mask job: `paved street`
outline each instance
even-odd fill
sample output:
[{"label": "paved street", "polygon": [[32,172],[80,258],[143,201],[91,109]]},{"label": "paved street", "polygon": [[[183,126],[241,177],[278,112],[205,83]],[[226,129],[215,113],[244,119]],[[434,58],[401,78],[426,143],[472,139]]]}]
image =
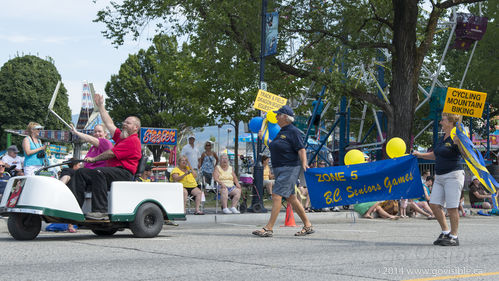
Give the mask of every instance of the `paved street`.
[{"label": "paved street", "polygon": [[[268,214],[218,215],[217,223],[211,222],[213,216],[191,216],[178,227],[165,226],[159,237],[151,239],[134,239],[128,229],[109,238],[98,237],[84,229],[75,234],[42,232],[36,240],[25,242],[15,241],[8,234],[4,219],[0,219],[0,280],[222,280],[400,280],[469,274],[475,274],[465,280],[499,280],[497,236],[499,232],[499,218],[475,216],[461,219],[460,247],[433,246],[432,242],[439,233],[437,223],[420,218],[395,221],[356,219],[349,212],[335,213],[319,213],[309,214],[317,232],[305,238],[292,236],[300,228],[276,227],[273,238],[258,238],[250,233],[266,222]],[[277,225],[282,225],[283,213]]]}]

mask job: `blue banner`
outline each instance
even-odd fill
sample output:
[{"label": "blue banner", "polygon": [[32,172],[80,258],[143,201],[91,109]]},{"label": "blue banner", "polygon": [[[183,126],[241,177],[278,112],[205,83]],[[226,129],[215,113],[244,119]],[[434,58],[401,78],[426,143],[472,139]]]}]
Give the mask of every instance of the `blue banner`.
[{"label": "blue banner", "polygon": [[278,12],[273,12],[269,13],[266,13],[266,29],[265,27],[266,32],[265,51],[264,56],[267,56],[272,55],[277,53],[278,28],[278,19],[279,15]]},{"label": "blue banner", "polygon": [[415,199],[423,196],[423,190],[421,178],[416,157],[409,154],[408,156],[362,164],[321,168],[315,168],[307,169],[305,176],[312,206],[315,208],[323,208],[375,201],[406,199]]},{"label": "blue banner", "polygon": [[154,145],[176,145],[177,141],[177,129],[150,128],[141,128],[140,132],[140,136],[141,144]]}]

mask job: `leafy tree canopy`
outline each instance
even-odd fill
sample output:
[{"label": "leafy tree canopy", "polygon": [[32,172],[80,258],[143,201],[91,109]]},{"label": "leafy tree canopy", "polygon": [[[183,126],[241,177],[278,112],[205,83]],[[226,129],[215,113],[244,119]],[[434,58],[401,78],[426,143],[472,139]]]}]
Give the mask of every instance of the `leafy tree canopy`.
[{"label": "leafy tree canopy", "polygon": [[[48,115],[48,107],[54,90],[61,77],[53,63],[52,59],[45,60],[31,55],[26,55],[9,60],[0,68],[0,131],[1,147],[6,146],[4,141],[6,134],[3,129],[25,129],[28,123],[32,121],[37,122],[45,126],[45,129],[65,129],[64,125],[52,115]],[[71,111],[68,105],[68,94],[63,84],[60,89],[53,109],[67,122],[71,122]],[[13,141],[14,144],[20,145],[21,139],[16,137]]]},{"label": "leafy tree canopy", "polygon": [[[205,101],[207,90],[203,81],[194,70],[197,64],[197,58],[193,56],[186,43],[180,48],[174,36],[156,35],[153,41],[153,45],[146,50],[141,50],[136,54],[129,55],[128,59],[121,65],[119,73],[112,76],[105,89],[108,96],[106,101],[110,114],[115,121],[119,123],[128,116],[134,115],[140,118],[143,127],[175,128],[181,131],[190,126],[197,127],[208,123],[208,106]],[[161,147],[150,147],[154,154],[155,159],[159,159],[162,149]]]},{"label": "leafy tree canopy", "polygon": [[[409,142],[413,127],[416,107],[420,101],[418,86],[422,66],[426,56],[433,46],[438,20],[445,15],[449,8],[463,4],[479,2],[481,0],[461,0],[429,1],[431,12],[422,13],[423,1],[349,1],[291,0],[287,1],[270,1],[268,10],[279,10],[279,34],[278,55],[267,59],[268,64],[284,73],[291,75],[298,81],[315,81],[328,87],[328,98],[333,101],[344,95],[372,104],[386,114],[388,122],[387,137],[400,136]],[[225,57],[225,62],[238,63],[255,63],[259,61],[260,1],[245,1],[239,2],[225,1],[187,0],[182,1],[166,0],[136,1],[126,0],[119,4],[114,4],[98,13],[96,21],[105,23],[107,27],[103,34],[117,45],[122,44],[126,35],[139,36],[144,25],[156,22],[159,29],[171,29],[178,34],[187,35],[201,46],[216,46],[218,58]],[[374,71],[375,59],[380,53],[384,54],[387,84],[384,89],[387,94],[387,99],[381,99],[376,95],[377,87],[372,79],[364,80],[360,77]],[[269,89],[278,89],[283,86],[282,75],[266,78],[269,83]],[[223,46],[237,49],[237,58]],[[245,87],[256,87],[254,82]],[[296,87],[303,92],[307,89]]]}]

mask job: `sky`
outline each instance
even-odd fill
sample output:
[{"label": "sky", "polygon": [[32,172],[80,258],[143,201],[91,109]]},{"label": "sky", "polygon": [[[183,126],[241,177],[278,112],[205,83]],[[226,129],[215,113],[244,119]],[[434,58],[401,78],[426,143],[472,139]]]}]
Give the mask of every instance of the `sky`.
[{"label": "sky", "polygon": [[[105,94],[104,89],[111,76],[118,73],[120,66],[127,58],[129,54],[136,53],[142,48],[148,48],[151,43],[148,38],[154,37],[154,26],[145,28],[138,41],[129,40],[117,48],[111,44],[111,40],[105,38],[101,33],[105,28],[104,24],[93,22],[98,11],[109,5],[110,0],[99,0],[95,2],[91,0],[17,0],[13,1],[2,1],[2,7],[0,11],[0,67],[9,60],[19,55],[33,55],[43,58],[50,57],[55,61],[55,65],[61,76],[64,85],[68,92],[69,98],[69,104],[73,115],[79,114],[81,106],[82,88],[83,81],[92,82],[97,93]],[[202,146],[204,142],[212,136],[218,137],[218,129],[215,125],[194,132],[197,138],[197,145]],[[234,128],[226,125],[220,129],[220,144],[224,148],[228,141],[233,145],[234,133]],[[243,133],[243,125],[239,134]]]},{"label": "sky", "polygon": [[144,34],[139,41],[128,41],[117,49],[111,45],[111,40],[104,38],[101,33],[105,28],[104,24],[92,22],[99,10],[109,5],[109,0],[99,0],[95,3],[91,0],[18,0],[14,1],[2,1],[2,9],[0,9],[0,66],[18,55],[33,55],[43,58],[50,57],[54,59],[56,67],[69,94],[69,105],[73,114],[79,113],[81,105],[82,81],[93,82],[96,92],[104,93],[105,84],[110,78],[112,74],[117,74],[121,65],[131,53],[135,53],[142,48],[146,48],[151,44],[148,39],[149,29],[145,29]]}]

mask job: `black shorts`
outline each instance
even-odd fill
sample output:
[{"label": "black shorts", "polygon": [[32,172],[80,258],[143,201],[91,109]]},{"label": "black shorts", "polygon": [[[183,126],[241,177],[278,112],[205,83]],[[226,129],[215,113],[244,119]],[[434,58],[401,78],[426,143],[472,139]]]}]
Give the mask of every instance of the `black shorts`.
[{"label": "black shorts", "polygon": [[186,188],[187,191],[189,196],[193,195],[192,194],[192,191],[196,188],[198,187],[193,187],[195,188]]},{"label": "black shorts", "polygon": [[315,117],[313,119],[313,123],[316,127],[317,126],[320,124],[320,115],[315,115]]}]

